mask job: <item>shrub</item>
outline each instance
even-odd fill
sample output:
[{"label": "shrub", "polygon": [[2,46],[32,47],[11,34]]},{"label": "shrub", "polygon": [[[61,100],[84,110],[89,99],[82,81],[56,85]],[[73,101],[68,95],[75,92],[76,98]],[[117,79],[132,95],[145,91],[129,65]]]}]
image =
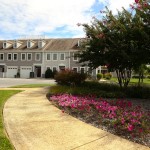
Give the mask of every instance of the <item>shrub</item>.
[{"label": "shrub", "polygon": [[129,86],[125,91],[127,96],[133,98],[134,98],[149,99],[150,97],[150,93],[149,95],[150,91],[150,87],[148,86]]},{"label": "shrub", "polygon": [[148,75],[147,78],[150,79],[150,75]]},{"label": "shrub", "polygon": [[45,78],[53,78],[53,73],[51,69],[49,67],[45,72]]},{"label": "shrub", "polygon": [[[132,78],[139,79],[139,75],[133,75]],[[146,78],[144,75],[143,78]]]},{"label": "shrub", "polygon": [[57,73],[54,77],[54,78],[58,84],[65,85],[79,85],[84,82],[87,76],[85,75],[87,74],[79,73],[75,72],[71,70],[63,70],[65,71],[61,71]]},{"label": "shrub", "polygon": [[97,79],[100,80],[103,76],[103,74],[102,73],[98,73],[97,75]]},{"label": "shrub", "polygon": [[105,75],[104,73],[104,78],[108,80],[110,80],[112,76],[112,74],[110,73],[106,73]]}]

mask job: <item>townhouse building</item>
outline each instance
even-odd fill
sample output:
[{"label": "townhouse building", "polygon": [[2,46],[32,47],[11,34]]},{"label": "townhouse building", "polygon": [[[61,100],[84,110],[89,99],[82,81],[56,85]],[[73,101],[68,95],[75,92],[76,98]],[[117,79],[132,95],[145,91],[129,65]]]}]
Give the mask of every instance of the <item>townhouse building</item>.
[{"label": "townhouse building", "polygon": [[[79,58],[77,58],[75,54],[78,52],[79,48],[79,43],[81,39],[77,38],[71,38],[67,39],[40,39],[8,40],[1,40],[0,43],[0,77],[3,78],[12,78],[17,77],[18,74],[20,78],[30,78],[32,73],[33,77],[44,77],[46,69],[49,68],[54,71],[55,70],[59,71],[67,68],[78,72],[86,72],[90,70],[91,69],[87,66],[83,67],[78,62]],[[98,69],[91,71],[93,72],[90,71],[91,75],[96,76],[96,74],[101,68],[99,67]]]}]

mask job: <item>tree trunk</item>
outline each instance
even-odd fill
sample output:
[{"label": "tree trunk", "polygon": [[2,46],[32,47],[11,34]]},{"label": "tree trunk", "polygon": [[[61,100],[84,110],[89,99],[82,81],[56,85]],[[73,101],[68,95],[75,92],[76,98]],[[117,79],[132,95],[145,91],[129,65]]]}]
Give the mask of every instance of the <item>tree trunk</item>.
[{"label": "tree trunk", "polygon": [[127,88],[128,85],[130,81],[131,77],[131,69],[129,70],[125,70],[127,69],[121,70],[117,69],[116,72],[118,80],[118,82],[121,88],[123,88],[121,87]]}]

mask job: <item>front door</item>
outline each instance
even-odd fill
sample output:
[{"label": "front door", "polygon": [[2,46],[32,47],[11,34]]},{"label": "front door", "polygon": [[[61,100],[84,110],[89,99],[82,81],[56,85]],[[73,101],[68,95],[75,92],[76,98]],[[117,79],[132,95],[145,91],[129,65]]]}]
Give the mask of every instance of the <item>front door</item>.
[{"label": "front door", "polygon": [[36,77],[41,77],[41,66],[35,66],[35,69]]}]

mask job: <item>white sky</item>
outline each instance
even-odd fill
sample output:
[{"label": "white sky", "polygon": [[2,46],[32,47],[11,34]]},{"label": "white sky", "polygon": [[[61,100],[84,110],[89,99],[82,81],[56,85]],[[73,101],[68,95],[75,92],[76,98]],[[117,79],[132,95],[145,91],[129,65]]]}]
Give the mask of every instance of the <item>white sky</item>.
[{"label": "white sky", "polygon": [[93,15],[98,11],[96,7],[97,5],[101,6],[101,4],[106,5],[115,12],[115,11],[123,6],[128,9],[129,5],[134,0],[122,0],[118,1],[112,0],[107,0],[107,2],[104,0],[0,0],[0,39],[6,39],[10,38],[13,39],[22,35],[42,35],[46,34],[47,36],[56,37],[83,37],[84,33],[82,27],[78,27],[76,24],[79,22],[84,23],[90,22]]}]

